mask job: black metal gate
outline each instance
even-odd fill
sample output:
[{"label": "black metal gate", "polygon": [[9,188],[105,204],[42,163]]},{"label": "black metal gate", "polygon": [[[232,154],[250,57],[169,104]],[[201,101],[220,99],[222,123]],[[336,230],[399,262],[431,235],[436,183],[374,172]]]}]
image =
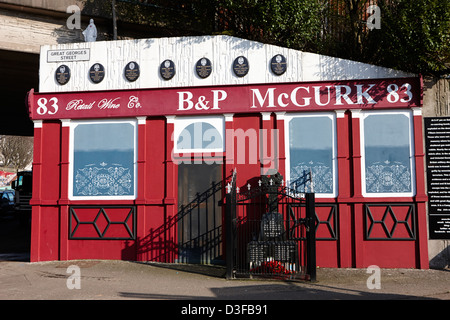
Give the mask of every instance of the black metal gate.
[{"label": "black metal gate", "polygon": [[316,280],[315,232],[316,226],[314,193],[300,193],[283,186],[282,177],[278,174],[270,176],[262,176],[255,186],[247,185],[240,190],[236,185],[236,171],[227,187],[226,202],[226,248],[227,278],[264,276],[274,278],[291,279]]},{"label": "black metal gate", "polygon": [[177,214],[178,256],[177,262],[182,263],[207,264],[223,264],[222,243],[222,209],[219,205],[219,200],[222,199],[222,181],[216,182],[222,178],[222,166],[218,164],[213,164],[201,163],[199,164],[180,164],[178,167],[178,181],[179,185],[178,196],[179,210]]}]

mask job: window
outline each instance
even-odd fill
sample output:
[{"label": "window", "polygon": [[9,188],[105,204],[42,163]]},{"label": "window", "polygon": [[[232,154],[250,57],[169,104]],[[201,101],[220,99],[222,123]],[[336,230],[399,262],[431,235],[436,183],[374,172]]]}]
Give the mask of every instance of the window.
[{"label": "window", "polygon": [[69,194],[75,199],[134,199],[136,194],[136,156],[137,126],[135,121],[108,121],[96,122],[79,121],[71,123],[71,152],[70,171]]},{"label": "window", "polygon": [[14,197],[12,193],[8,192],[3,192],[2,195],[1,199],[3,200],[4,199],[7,201],[13,201],[14,199]]},{"label": "window", "polygon": [[361,124],[362,181],[363,189],[363,195],[372,196],[410,196],[414,195],[414,183],[413,174],[414,170],[413,155],[412,117],[410,111],[388,112],[377,112],[371,111],[362,113]]},{"label": "window", "polygon": [[311,171],[312,177],[313,190],[318,197],[335,197],[337,180],[336,151],[335,114],[326,114],[311,114],[287,116],[286,136],[289,140],[286,153],[287,157],[287,162],[286,178],[289,182],[290,187],[294,188],[300,192],[311,192],[311,183],[308,181]]},{"label": "window", "polygon": [[186,118],[176,118],[175,121],[174,134],[175,152],[178,153],[201,152],[224,152],[224,117],[188,117]]},{"label": "window", "polygon": [[22,186],[23,182],[23,176],[19,176],[17,180],[17,186]]}]

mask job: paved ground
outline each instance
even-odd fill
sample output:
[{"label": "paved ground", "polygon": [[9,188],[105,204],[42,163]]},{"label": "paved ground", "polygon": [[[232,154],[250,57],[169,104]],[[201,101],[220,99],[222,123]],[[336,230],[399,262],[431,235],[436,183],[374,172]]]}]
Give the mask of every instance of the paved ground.
[{"label": "paved ground", "polygon": [[[237,304],[253,304],[268,305],[268,310],[264,309],[265,315],[280,318],[284,315],[291,317],[293,310],[306,306],[317,311],[322,315],[327,312],[332,317],[336,312],[336,305],[328,306],[324,300],[410,300],[417,307],[417,300],[427,300],[431,301],[450,300],[450,270],[380,269],[380,288],[369,289],[366,283],[374,284],[369,278],[373,275],[364,269],[318,269],[316,283],[272,280],[225,280],[225,268],[210,266],[160,264],[155,263],[149,264],[121,261],[88,260],[30,263],[28,254],[17,254],[13,252],[27,252],[29,248],[29,231],[15,224],[15,220],[5,217],[0,222],[0,297],[8,308],[26,300],[36,302],[32,308],[18,307],[14,309],[23,312],[31,311],[31,315],[39,314],[37,306],[41,308],[46,315],[52,307],[43,302],[58,300],[57,305],[61,306],[61,300],[68,301],[79,300],[99,303],[106,300],[116,302],[114,312],[123,312],[123,301],[140,301],[146,303],[148,313],[143,315],[151,316],[153,308],[162,308],[165,312],[166,317],[205,312],[202,316],[212,316],[212,309],[199,309],[205,305],[215,309],[214,317],[236,315]],[[377,304],[368,309],[372,315],[376,312],[385,313],[387,309]],[[89,315],[95,310],[103,317],[106,311],[111,309],[111,304],[106,308],[90,308]],[[80,275],[79,282],[72,279],[75,275],[69,267],[73,265],[79,268]],[[81,311],[69,303],[68,311],[80,313]],[[69,289],[68,286],[78,284],[79,288]],[[239,313],[237,315],[251,315],[248,311]],[[404,314],[406,307],[396,308]],[[309,305],[315,299],[318,303]],[[344,306],[344,313],[349,306]],[[411,305],[406,309],[411,310]]]},{"label": "paved ground", "polygon": [[[450,300],[450,270],[381,269],[380,289],[369,289],[367,285],[368,279],[372,274],[363,269],[318,269],[317,276],[318,281],[314,283],[306,282],[270,280],[228,280],[224,278],[225,271],[223,267],[187,265],[157,264],[149,264],[121,261],[87,260],[33,263],[27,262],[27,255],[0,255],[0,299],[7,300],[73,300],[129,300],[149,299],[164,300],[208,300],[212,299],[249,301],[254,300],[382,300],[389,299],[412,300],[423,299],[432,300],[439,299]],[[80,274],[79,282],[72,281],[74,273],[68,269],[72,265],[78,266]],[[80,289],[68,289],[67,283],[80,285]]]}]

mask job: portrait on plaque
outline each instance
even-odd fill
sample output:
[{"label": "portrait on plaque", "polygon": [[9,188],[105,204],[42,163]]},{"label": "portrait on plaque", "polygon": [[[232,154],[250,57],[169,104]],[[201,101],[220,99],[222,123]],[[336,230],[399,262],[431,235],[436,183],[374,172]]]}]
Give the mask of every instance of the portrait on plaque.
[{"label": "portrait on plaque", "polygon": [[169,80],[173,78],[175,74],[175,66],[173,61],[171,60],[166,60],[162,62],[160,66],[160,73],[161,77],[165,80]]},{"label": "portrait on plaque", "polygon": [[132,82],[136,81],[139,77],[140,73],[140,69],[138,64],[136,62],[132,61],[133,62],[130,62],[125,66],[124,73],[125,78],[130,82]]},{"label": "portrait on plaque", "polygon": [[96,84],[101,82],[104,78],[105,74],[105,71],[103,65],[99,63],[96,63],[91,67],[89,72],[89,76],[92,82]]},{"label": "portrait on plaque", "polygon": [[212,71],[212,67],[211,62],[208,58],[203,58],[199,60],[196,65],[196,71],[199,77],[203,78],[207,78],[210,75]]},{"label": "portrait on plaque", "polygon": [[248,73],[249,69],[249,64],[247,58],[243,56],[238,56],[234,61],[233,66],[233,70],[236,76],[240,77],[244,77]]},{"label": "portrait on plaque", "polygon": [[71,73],[70,74],[70,69],[69,67],[65,65],[62,65],[58,67],[55,73],[55,78],[58,84],[63,85],[67,84],[70,79]]},{"label": "portrait on plaque", "polygon": [[286,72],[287,66],[286,60],[284,56],[280,54],[278,54],[274,56],[271,61],[271,69],[274,74],[279,75],[281,75]]}]

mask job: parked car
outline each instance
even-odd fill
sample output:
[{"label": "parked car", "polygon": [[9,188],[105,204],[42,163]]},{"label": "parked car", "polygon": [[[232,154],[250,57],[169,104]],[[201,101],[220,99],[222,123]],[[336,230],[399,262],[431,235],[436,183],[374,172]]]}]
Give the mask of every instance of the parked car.
[{"label": "parked car", "polygon": [[3,190],[5,191],[0,191],[0,214],[6,214],[11,212],[14,211],[15,203],[14,198],[15,200],[15,194],[14,190]]}]

